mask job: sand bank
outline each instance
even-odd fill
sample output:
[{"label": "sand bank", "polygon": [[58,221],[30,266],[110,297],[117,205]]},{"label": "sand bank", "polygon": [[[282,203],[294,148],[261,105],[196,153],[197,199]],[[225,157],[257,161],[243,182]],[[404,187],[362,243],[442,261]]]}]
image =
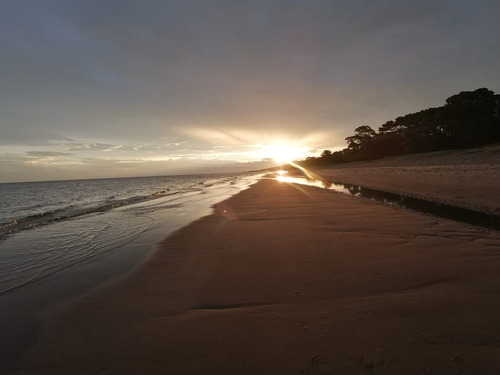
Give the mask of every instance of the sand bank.
[{"label": "sand bank", "polygon": [[439,201],[476,210],[500,215],[500,149],[500,144],[480,148],[465,150],[449,150],[430,153],[404,155],[376,160],[330,166],[316,171],[319,175],[335,182],[340,182],[376,188],[391,192],[404,193],[434,201]]},{"label": "sand bank", "polygon": [[168,237],[150,260],[131,276],[75,302],[54,321],[48,323],[37,347],[18,372],[33,374],[351,374],[415,374],[498,373],[500,369],[500,275],[500,234],[453,222],[377,204],[358,198],[314,188],[263,180],[251,188],[217,205],[214,214],[197,221]]}]

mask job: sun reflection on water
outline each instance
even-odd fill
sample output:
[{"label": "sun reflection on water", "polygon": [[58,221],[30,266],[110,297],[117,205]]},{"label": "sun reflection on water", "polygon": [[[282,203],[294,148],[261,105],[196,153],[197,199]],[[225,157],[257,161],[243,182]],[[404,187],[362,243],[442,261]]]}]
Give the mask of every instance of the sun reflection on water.
[{"label": "sun reflection on water", "polygon": [[292,165],[298,170],[290,172],[285,170],[279,170],[274,172],[274,179],[280,182],[284,183],[288,183],[304,185],[318,187],[324,189],[331,190],[343,193],[350,194],[349,190],[342,184],[336,184],[331,182],[324,179],[319,176],[315,177],[313,173],[304,169],[304,168],[297,165]]}]

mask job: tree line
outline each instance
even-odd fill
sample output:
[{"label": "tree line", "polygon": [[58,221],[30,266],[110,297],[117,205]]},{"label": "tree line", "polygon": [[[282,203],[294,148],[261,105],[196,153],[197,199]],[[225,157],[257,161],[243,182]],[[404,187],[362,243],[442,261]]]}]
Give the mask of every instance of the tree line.
[{"label": "tree line", "polygon": [[328,150],[324,150],[320,157],[309,157],[300,163],[304,165],[315,166],[376,159],[389,156],[449,149],[460,149],[476,147],[491,143],[500,142],[500,96],[486,88],[481,88],[474,91],[464,91],[448,98],[443,106],[435,108],[430,108],[398,117],[379,126],[378,132],[368,125],[358,126],[354,131],[354,135],[345,138],[348,147],[340,151],[332,152]]}]

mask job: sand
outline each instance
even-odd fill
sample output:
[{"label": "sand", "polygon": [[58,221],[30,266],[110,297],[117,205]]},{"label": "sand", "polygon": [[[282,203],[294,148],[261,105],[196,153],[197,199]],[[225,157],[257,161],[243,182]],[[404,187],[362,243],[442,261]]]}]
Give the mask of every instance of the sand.
[{"label": "sand", "polygon": [[47,321],[37,345],[13,373],[34,374],[497,374],[500,370],[500,233],[379,204],[367,200],[316,188],[263,180],[252,187],[217,205],[212,215],[202,218],[165,239],[153,256],[135,272],[62,307],[57,319]]},{"label": "sand", "polygon": [[430,153],[414,154],[369,161],[329,166],[315,171],[320,175],[335,182],[341,182],[381,189],[391,192],[408,194],[433,201],[442,202],[479,211],[500,215],[500,159],[500,145],[491,145],[480,148],[461,150],[449,150]]}]

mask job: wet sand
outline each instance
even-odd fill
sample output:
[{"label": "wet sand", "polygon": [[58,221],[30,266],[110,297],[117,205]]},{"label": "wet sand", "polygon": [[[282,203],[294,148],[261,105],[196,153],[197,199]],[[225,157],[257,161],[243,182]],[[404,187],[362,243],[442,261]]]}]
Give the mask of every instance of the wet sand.
[{"label": "wet sand", "polygon": [[500,233],[379,204],[363,199],[310,187],[263,180],[252,187],[217,205],[213,214],[197,221],[168,237],[150,260],[134,273],[62,307],[57,319],[47,322],[37,346],[14,373],[39,374],[324,374],[415,374],[498,373],[500,369]]}]

